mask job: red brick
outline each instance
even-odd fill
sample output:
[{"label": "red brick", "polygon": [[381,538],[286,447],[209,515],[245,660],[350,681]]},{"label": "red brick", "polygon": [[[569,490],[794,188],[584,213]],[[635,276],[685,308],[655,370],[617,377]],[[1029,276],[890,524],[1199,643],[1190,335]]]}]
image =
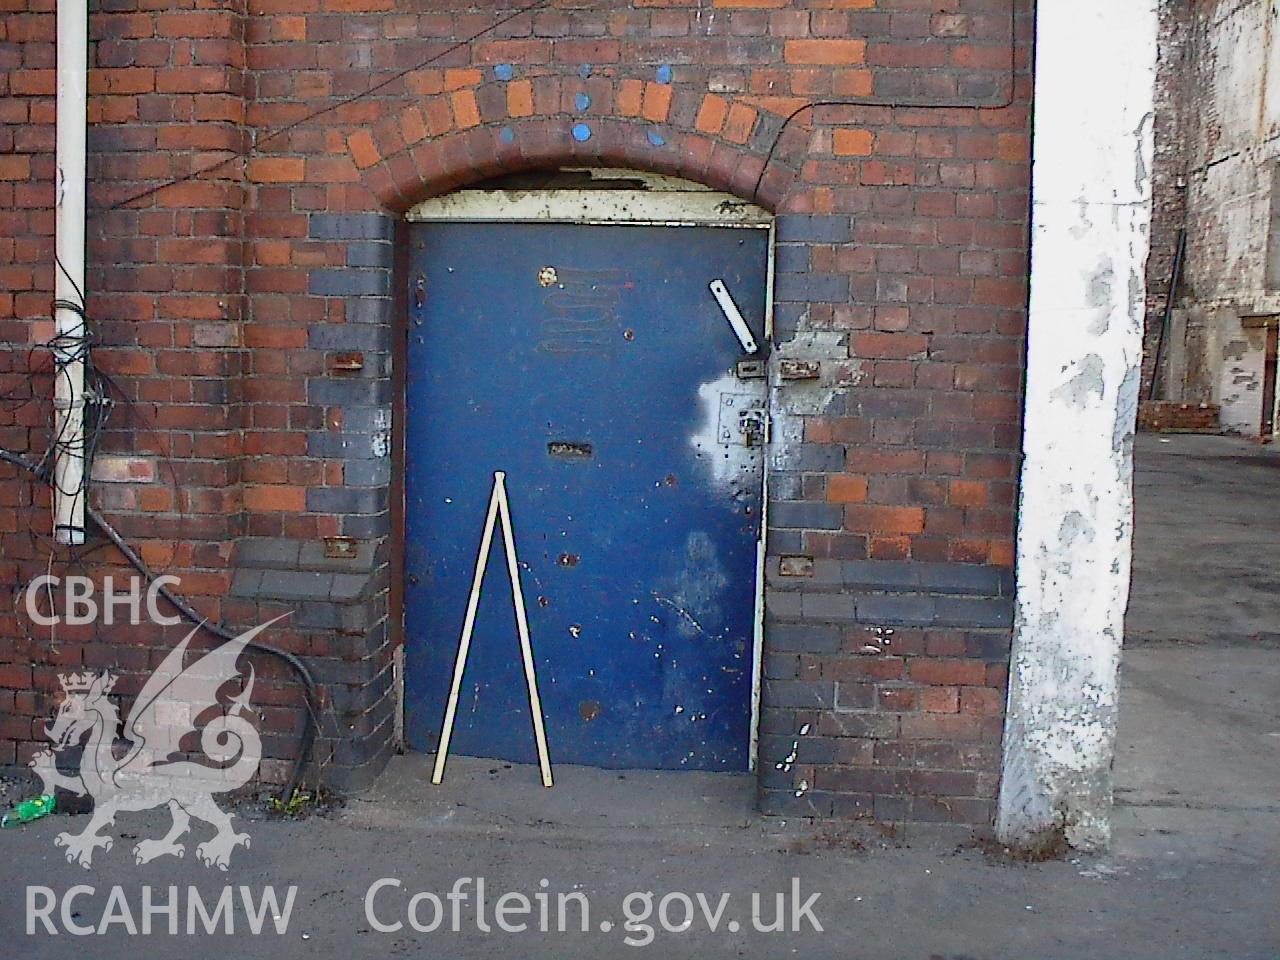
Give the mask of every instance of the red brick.
[{"label": "red brick", "polygon": [[[930,713],[959,713],[960,693],[960,688],[947,686],[921,688],[919,700],[921,710]],[[979,688],[963,688],[967,690]]]},{"label": "red brick", "polygon": [[967,714],[977,714],[987,716],[1002,716],[1005,708],[1006,695],[1002,689],[996,689],[989,687],[967,686],[960,689],[960,712]]},{"label": "red brick", "polygon": [[857,503],[865,501],[867,494],[867,479],[863,476],[840,474],[835,474],[827,477],[827,498],[829,502],[846,503]]},{"label": "red brick", "polygon": [[921,334],[898,333],[877,333],[857,333],[852,339],[852,348],[855,356],[876,358],[897,359],[920,358],[928,351],[929,338]]},{"label": "red brick", "polygon": [[986,483],[960,480],[952,480],[950,484],[948,500],[951,505],[962,507],[982,507],[987,505],[988,499],[988,492]]},{"label": "red brick", "polygon": [[358,168],[365,169],[379,162],[381,156],[373,142],[372,135],[366,130],[359,130],[350,135],[348,142],[352,158]]},{"label": "red brick", "polygon": [[401,113],[399,119],[399,128],[401,136],[406,145],[413,145],[426,138],[428,134],[426,123],[420,110],[415,107],[409,107]]},{"label": "red brick", "polygon": [[986,663],[976,660],[964,660],[923,659],[913,661],[909,668],[909,678],[915,682],[933,685],[960,686],[968,685],[981,686],[986,682]]},{"label": "red brick", "polygon": [[30,157],[22,155],[0,155],[0,180],[28,180],[31,174]]}]

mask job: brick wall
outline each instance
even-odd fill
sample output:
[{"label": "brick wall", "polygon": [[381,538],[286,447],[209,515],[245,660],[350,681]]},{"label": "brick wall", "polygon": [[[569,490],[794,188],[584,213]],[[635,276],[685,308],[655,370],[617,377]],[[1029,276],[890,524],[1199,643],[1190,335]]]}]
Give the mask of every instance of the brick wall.
[{"label": "brick wall", "polygon": [[[90,303],[101,365],[126,395],[107,432],[93,502],[210,617],[240,626],[288,608],[295,616],[272,639],[305,657],[324,686],[324,730],[317,754],[329,782],[353,786],[374,775],[391,747],[395,564],[389,422],[395,399],[395,221],[418,199],[503,173],[573,164],[621,166],[679,175],[753,200],[777,212],[777,352],[824,359],[823,381],[775,395],[761,760],[762,803],[767,811],[986,821],[994,798],[1007,659],[1028,246],[1030,0],[954,0],[734,0],[551,4],[480,34],[514,9],[480,0],[434,4],[430,13],[396,0],[214,0],[185,11],[111,0],[91,18]],[[0,286],[1,392],[45,391],[51,274],[53,0],[2,0],[8,12],[0,28],[0,208],[9,256]],[[175,637],[146,630],[48,637],[5,608],[0,629],[15,642],[0,649],[0,762],[22,762],[33,750],[67,665],[110,665],[135,683]],[[50,552],[45,494],[2,466],[4,579],[16,585],[45,570]],[[264,663],[271,757],[288,758],[302,701],[286,673]],[[48,444],[47,400],[0,408],[0,446],[39,453]],[[116,558],[100,548],[80,559],[55,550],[55,561],[108,572]]]}]

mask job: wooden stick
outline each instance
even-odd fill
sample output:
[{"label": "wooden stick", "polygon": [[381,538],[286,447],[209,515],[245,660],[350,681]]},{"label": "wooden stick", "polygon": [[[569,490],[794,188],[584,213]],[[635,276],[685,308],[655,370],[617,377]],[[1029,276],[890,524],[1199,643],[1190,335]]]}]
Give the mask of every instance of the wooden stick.
[{"label": "wooden stick", "polygon": [[455,664],[451,689],[446,709],[432,776],[432,784],[441,784],[454,724],[458,700],[472,636],[482,583],[487,566],[499,505],[500,483],[496,482],[491,495]]},{"label": "wooden stick", "polygon": [[495,475],[495,490],[499,504],[499,513],[503,527],[505,549],[526,680],[543,786],[549,788],[554,786],[544,726],[544,720],[537,683],[525,605],[520,580],[513,528],[505,485],[505,474],[498,471]]}]

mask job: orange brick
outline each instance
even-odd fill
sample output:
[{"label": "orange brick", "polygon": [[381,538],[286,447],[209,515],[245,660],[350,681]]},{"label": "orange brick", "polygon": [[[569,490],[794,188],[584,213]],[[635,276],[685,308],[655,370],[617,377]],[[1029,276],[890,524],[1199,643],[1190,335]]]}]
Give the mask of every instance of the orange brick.
[{"label": "orange brick", "polygon": [[304,158],[295,157],[256,157],[247,163],[247,175],[250,181],[258,183],[299,183],[304,180],[305,172]]},{"label": "orange brick", "polygon": [[740,9],[780,9],[789,5],[791,0],[713,0],[713,7],[717,8]]},{"label": "orange brick", "polygon": [[664,122],[668,116],[673,96],[673,89],[671,85],[654,82],[647,82],[644,89],[642,112],[644,118],[656,123]]},{"label": "orange brick", "polygon": [[366,13],[388,11],[394,8],[394,0],[324,0],[324,11],[332,13]]},{"label": "orange brick", "polygon": [[358,168],[365,169],[372,166],[381,160],[380,154],[370,135],[367,130],[359,130],[348,137],[348,146],[353,160]]},{"label": "orange brick", "polygon": [[790,117],[802,108],[811,104],[811,100],[806,97],[776,96],[743,96],[742,101],[784,118]]},{"label": "orange brick", "polygon": [[509,115],[514,118],[531,116],[534,112],[532,83],[528,80],[519,80],[508,83],[507,92],[507,102]]},{"label": "orange brick", "polygon": [[409,107],[401,113],[399,120],[400,131],[406,145],[412,145],[426,138],[428,134],[427,128],[422,113],[415,107]]},{"label": "orange brick", "polygon": [[948,501],[952,506],[963,507],[984,507],[988,501],[988,490],[985,483],[974,481],[952,480],[949,489]]},{"label": "orange brick", "polygon": [[444,76],[444,89],[449,92],[467,87],[477,85],[484,79],[481,71],[477,69],[451,69],[446,70]]},{"label": "orange brick", "polygon": [[476,126],[481,122],[475,94],[469,90],[461,90],[453,93],[451,97],[455,124],[460,129],[465,129]]},{"label": "orange brick", "polygon": [[698,131],[711,135],[718,134],[724,125],[728,110],[728,104],[725,99],[714,94],[708,94],[703,100],[696,119],[695,126]]},{"label": "orange brick", "polygon": [[794,39],[786,41],[784,49],[784,57],[787,63],[811,65],[841,65],[860,64],[864,62],[866,44],[864,40],[848,39]]},{"label": "orange brick", "polygon": [[729,110],[727,119],[721,135],[724,139],[734,143],[745,144],[749,138],[754,127],[758,114],[756,110],[741,103],[734,103]]},{"label": "orange brick", "polygon": [[30,179],[30,158],[25,155],[9,155],[0,157],[0,180],[16,181]]},{"label": "orange brick", "polygon": [[874,136],[871,131],[860,129],[841,128],[834,131],[833,142],[833,152],[838,156],[869,156],[873,153],[874,143]]},{"label": "orange brick", "polygon": [[246,327],[244,337],[246,346],[280,350],[296,349],[305,347],[307,340],[307,330],[302,327],[288,327],[253,324]]},{"label": "orange brick", "polygon": [[876,0],[811,0],[810,6],[814,9],[869,9],[874,8]]},{"label": "orange brick", "polygon": [[305,488],[294,486],[250,486],[244,492],[245,507],[251,510],[290,512],[302,512],[305,508]]},{"label": "orange brick", "polygon": [[994,565],[1002,567],[1011,568],[1014,564],[1014,553],[1012,544],[1000,542],[992,542],[989,547],[988,562]]},{"label": "orange brick", "polygon": [[916,507],[900,507],[865,505],[851,505],[845,508],[845,527],[851,531],[886,534],[910,534],[921,533],[924,528],[924,509]]},{"label": "orange brick", "polygon": [[166,567],[172,563],[176,552],[173,544],[160,541],[143,541],[138,548],[143,559],[152,567]]},{"label": "orange brick", "polygon": [[[156,489],[144,489],[138,492],[138,506],[140,510],[147,512],[168,512],[174,510],[174,501],[172,490]],[[183,591],[190,593],[189,589]]]},{"label": "orange brick", "polygon": [[830,475],[827,480],[827,500],[831,502],[844,503],[860,503],[866,500],[868,485],[866,477],[846,474]]},{"label": "orange brick", "polygon": [[623,80],[620,86],[616,101],[617,110],[620,116],[629,117],[637,116],[641,113],[644,90],[644,85],[642,81],[634,79]]}]

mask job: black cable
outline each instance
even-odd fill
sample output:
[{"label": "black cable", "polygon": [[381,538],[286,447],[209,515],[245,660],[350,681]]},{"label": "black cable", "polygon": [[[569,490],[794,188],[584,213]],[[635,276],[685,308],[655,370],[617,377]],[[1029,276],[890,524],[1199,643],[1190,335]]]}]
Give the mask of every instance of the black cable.
[{"label": "black cable", "polygon": [[823,107],[878,107],[890,109],[951,109],[1002,110],[1012,106],[1016,99],[1017,57],[1017,34],[1018,0],[1009,0],[1009,29],[1008,48],[1009,56],[1008,77],[1005,95],[1001,100],[972,100],[966,99],[919,101],[869,97],[834,100],[812,101],[793,110],[783,121],[768,150],[751,195],[752,201],[758,201],[760,190],[776,151],[789,125],[804,112]]},{"label": "black cable", "polygon": [[[274,657],[282,661],[295,672],[304,685],[307,704],[307,718],[290,778],[280,797],[282,802],[289,803],[298,788],[310,759],[319,723],[319,704],[316,684],[310,670],[296,655],[277,647],[257,640],[249,640],[245,647]],[[152,586],[158,578],[146,563],[96,509],[86,503],[86,514],[107,538]],[[211,623],[162,583],[155,588],[185,618],[219,639],[234,640],[239,634],[219,624]],[[8,450],[0,449],[0,460],[30,472],[43,482],[52,485],[53,478],[46,468]]]},{"label": "black cable", "polygon": [[470,45],[492,31],[521,16],[549,6],[554,0],[538,0],[492,23],[465,39],[456,42],[439,52],[378,82],[364,90],[316,110],[269,133],[246,149],[237,150],[221,160],[181,177],[156,185],[108,206],[96,209],[112,211],[146,198],[170,187],[194,180],[214,172],[239,159],[246,159],[266,144],[323,115],[368,97],[410,74]]}]

